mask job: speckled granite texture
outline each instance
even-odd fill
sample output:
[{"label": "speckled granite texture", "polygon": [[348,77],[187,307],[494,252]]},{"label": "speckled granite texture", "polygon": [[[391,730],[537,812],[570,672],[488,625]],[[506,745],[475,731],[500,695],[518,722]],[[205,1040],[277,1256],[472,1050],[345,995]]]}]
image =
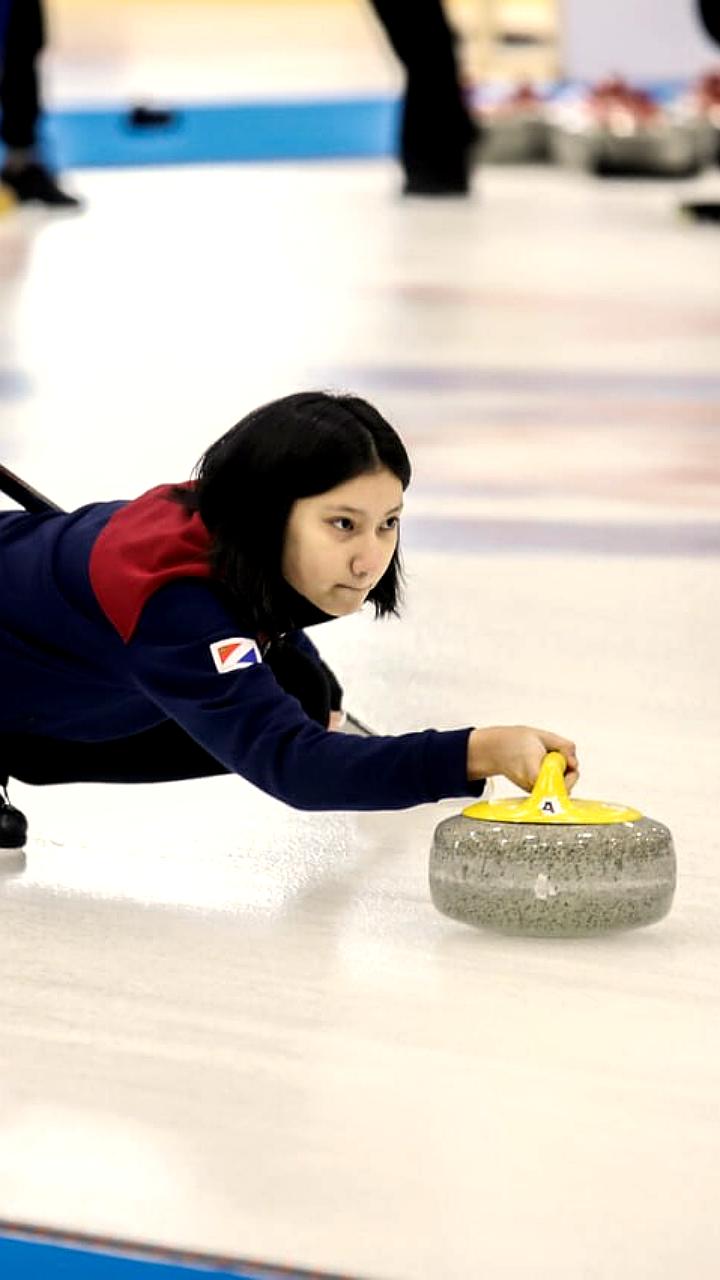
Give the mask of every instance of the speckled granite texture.
[{"label": "speckled granite texture", "polygon": [[442,913],[465,923],[510,934],[549,937],[581,937],[652,924],[669,912],[676,884],[676,864],[671,832],[662,824],[649,818],[608,825],[555,825],[482,822],[458,815],[441,822],[436,829],[430,859],[430,889],[433,902]]}]

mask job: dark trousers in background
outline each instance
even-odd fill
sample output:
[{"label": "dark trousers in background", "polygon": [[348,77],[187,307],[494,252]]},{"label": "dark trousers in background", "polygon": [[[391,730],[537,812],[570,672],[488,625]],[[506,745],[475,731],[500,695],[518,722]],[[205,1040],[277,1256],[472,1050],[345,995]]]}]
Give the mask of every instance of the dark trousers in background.
[{"label": "dark trousers in background", "polygon": [[20,150],[31,149],[37,141],[37,125],[41,110],[36,62],[44,43],[44,24],[40,0],[10,0],[9,9],[5,20],[4,45],[0,59],[0,111],[2,115],[0,126],[0,139],[7,147]]},{"label": "dark trousers in background", "polygon": [[456,37],[447,20],[440,0],[370,0],[406,73],[406,88],[402,110],[400,141],[400,157],[407,179],[433,182],[450,187],[463,185],[467,181],[468,147],[478,138],[478,130],[466,108],[460,84],[455,49]]},{"label": "dark trousers in background", "polygon": [[[467,148],[478,134],[465,107],[459,83],[455,47],[455,37],[447,21],[440,0],[370,0],[397,55],[406,70],[407,81],[402,113],[400,155],[407,177],[433,180],[446,185],[461,184],[467,176]],[[0,139],[12,149],[31,149],[37,140],[37,126],[41,109],[36,62],[44,43],[44,24],[41,0],[9,0],[0,73]]]}]

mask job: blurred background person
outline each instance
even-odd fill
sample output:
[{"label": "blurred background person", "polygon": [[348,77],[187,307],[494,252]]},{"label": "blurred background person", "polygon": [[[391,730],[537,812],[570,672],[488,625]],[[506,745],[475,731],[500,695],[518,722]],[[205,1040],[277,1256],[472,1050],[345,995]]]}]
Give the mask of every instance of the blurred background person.
[{"label": "blurred background person", "polygon": [[42,112],[39,69],[38,64],[44,44],[45,26],[41,0],[0,0],[0,137],[5,149],[0,179],[18,202],[34,202],[49,206],[69,208],[80,208],[80,201],[61,188],[56,177],[45,164],[41,153],[39,130]]},{"label": "blurred background person", "polygon": [[440,0],[371,0],[372,5],[385,30],[394,50],[406,70],[406,84],[402,109],[399,145],[399,157],[405,173],[404,194],[430,196],[464,195],[468,193],[480,132],[466,105],[461,87],[456,52],[457,36],[448,22]]},{"label": "blurred background person", "polygon": [[[720,45],[720,0],[697,0],[697,7],[701,22],[711,39]],[[685,202],[680,207],[687,214],[699,220],[705,221],[720,222],[720,200],[715,199],[711,200],[704,199]]]},{"label": "blurred background person", "polygon": [[706,29],[713,39],[720,43],[720,0],[699,0],[699,6],[701,17]]}]

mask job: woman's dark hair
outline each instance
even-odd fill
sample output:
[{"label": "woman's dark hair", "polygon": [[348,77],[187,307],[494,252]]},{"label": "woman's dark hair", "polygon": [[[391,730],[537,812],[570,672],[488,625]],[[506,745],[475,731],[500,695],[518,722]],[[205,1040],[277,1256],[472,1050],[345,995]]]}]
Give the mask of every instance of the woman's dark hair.
[{"label": "woman's dark hair", "polygon": [[[211,560],[214,576],[242,603],[244,611],[258,628],[272,634],[286,625],[288,589],[281,575],[282,546],[288,517],[294,501],[319,494],[359,475],[385,468],[392,472],[406,489],[411,477],[411,466],[403,444],[394,429],[368,402],[355,396],[313,391],[294,394],[271,402],[250,413],[207,449],[193,471],[194,487],[174,489],[173,496],[189,510],[198,512],[211,536]],[[403,577],[398,546],[389,567],[368,596],[378,617],[398,612]]]}]

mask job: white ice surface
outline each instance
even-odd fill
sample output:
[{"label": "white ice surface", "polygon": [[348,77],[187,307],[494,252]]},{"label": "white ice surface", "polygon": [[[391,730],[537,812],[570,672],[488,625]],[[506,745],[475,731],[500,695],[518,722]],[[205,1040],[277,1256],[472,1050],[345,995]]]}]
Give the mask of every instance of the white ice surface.
[{"label": "white ice surface", "polygon": [[[465,929],[434,912],[425,882],[432,829],[456,802],[393,815],[297,815],[234,779],[142,788],[12,788],[32,827],[25,870],[0,882],[0,1217],[402,1280],[526,1277],[545,1280],[714,1280],[720,1268],[720,901],[717,722],[720,710],[718,556],[638,554],[633,530],[717,524],[720,241],[714,228],[682,224],[673,213],[682,188],[653,183],[609,185],[547,172],[483,172],[474,199],[453,206],[401,204],[391,166],[355,164],[69,174],[90,202],[87,214],[72,220],[27,213],[0,222],[0,351],[20,390],[3,400],[2,457],[65,504],[133,494],[186,473],[204,446],[259,400],[310,384],[357,386],[396,419],[417,461],[407,525],[408,605],[404,622],[377,625],[362,617],[328,627],[319,642],[346,684],[348,705],[379,729],[527,722],[576,736],[584,772],[576,794],[630,803],[670,825],[676,840],[680,879],[672,915],[652,929],[584,943],[508,940]],[[481,524],[460,548],[422,549],[427,520],[450,532],[461,515],[509,529],[504,551],[483,550]],[[416,390],[388,368],[499,375],[493,387]],[[577,553],[572,539],[585,524],[623,527],[623,554]],[[517,532],[517,519],[537,528],[565,522],[568,546],[534,550]],[[524,391],[528,371],[559,378],[554,391]],[[674,396],[652,391],[669,374],[690,379]],[[648,376],[643,393],[622,388],[624,375]]]}]

